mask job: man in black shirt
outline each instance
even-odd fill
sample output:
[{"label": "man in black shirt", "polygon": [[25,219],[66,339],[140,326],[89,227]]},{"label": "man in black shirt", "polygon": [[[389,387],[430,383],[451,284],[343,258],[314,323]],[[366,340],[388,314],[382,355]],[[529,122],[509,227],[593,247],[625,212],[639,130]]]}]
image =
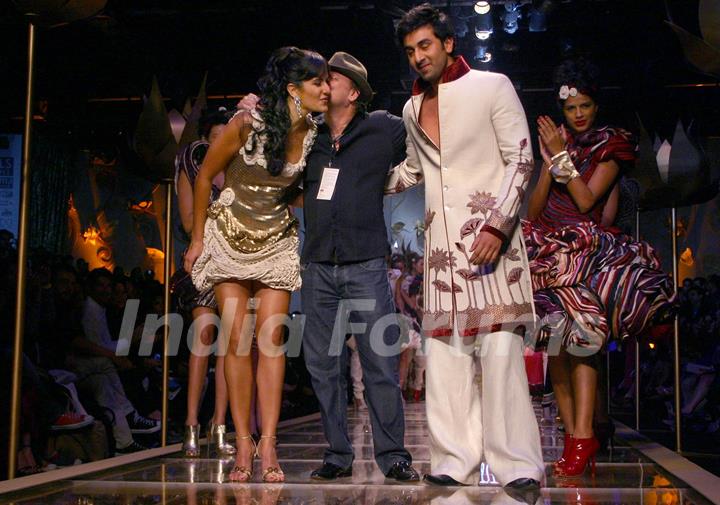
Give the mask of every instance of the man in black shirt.
[{"label": "man in black shirt", "polygon": [[365,112],[373,95],[364,66],[348,53],[338,52],[329,60],[331,97],[329,109],[320,125],[316,142],[307,160],[303,183],[305,235],[301,261],[303,266],[301,297],[306,321],[303,342],[305,359],[320,405],[325,435],[329,444],[322,467],[311,473],[311,478],[326,480],[352,475],[353,449],[347,433],[347,393],[346,376],[348,352],[344,337],[354,333],[362,366],[366,398],[372,425],[375,459],[385,476],[401,481],[416,481],[420,478],[411,465],[411,457],[404,445],[404,413],[398,381],[399,329],[388,279],[385,257],[389,252],[383,209],[384,186],[388,170],[405,158],[405,129],[401,119],[384,111]]}]

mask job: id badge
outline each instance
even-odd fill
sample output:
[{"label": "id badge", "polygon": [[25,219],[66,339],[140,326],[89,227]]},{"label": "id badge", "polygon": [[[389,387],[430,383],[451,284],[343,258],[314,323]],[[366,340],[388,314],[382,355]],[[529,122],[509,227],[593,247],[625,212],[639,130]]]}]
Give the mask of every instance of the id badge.
[{"label": "id badge", "polygon": [[339,175],[339,169],[330,167],[325,167],[323,172],[317,197],[318,200],[331,200],[334,193],[335,186]]}]

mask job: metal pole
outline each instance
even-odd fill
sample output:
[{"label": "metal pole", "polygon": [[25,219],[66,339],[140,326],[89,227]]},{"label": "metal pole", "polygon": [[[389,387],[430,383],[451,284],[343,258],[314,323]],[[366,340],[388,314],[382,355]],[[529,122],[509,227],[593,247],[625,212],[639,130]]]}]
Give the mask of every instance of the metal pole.
[{"label": "metal pole", "polygon": [[164,311],[166,315],[165,325],[163,327],[163,350],[162,399],[162,420],[161,443],[163,447],[167,445],[168,400],[169,366],[169,340],[170,328],[169,324],[170,304],[170,285],[172,250],[172,238],[171,234],[172,230],[171,222],[172,214],[172,199],[173,181],[169,179],[166,183],[165,233],[164,262]]},{"label": "metal pole", "polygon": [[[639,340],[635,340],[635,379],[634,383],[635,393],[635,430],[639,432],[640,430],[640,344]],[[638,208],[636,210],[635,236],[636,241],[640,241],[640,212]]]},{"label": "metal pole", "polygon": [[28,24],[28,37],[27,80],[23,142],[19,229],[17,245],[18,250],[16,292],[16,302],[14,336],[14,348],[12,368],[12,386],[10,412],[10,426],[8,450],[8,479],[15,478],[18,448],[22,370],[26,275],[27,239],[29,214],[30,172],[32,112],[34,76],[35,27],[32,20]]},{"label": "metal pole", "polygon": [[610,402],[611,394],[610,380],[611,364],[610,351],[606,349],[606,372],[605,377],[606,411],[609,416],[611,409],[611,400]]},{"label": "metal pole", "polygon": [[[674,395],[675,417],[676,439],[676,452],[682,453],[682,430],[681,407],[680,355],[679,336],[679,319],[677,315],[674,318]],[[679,286],[679,270],[677,248],[677,214],[676,208],[674,205],[671,210],[672,245],[673,273],[674,291],[677,295]]]}]

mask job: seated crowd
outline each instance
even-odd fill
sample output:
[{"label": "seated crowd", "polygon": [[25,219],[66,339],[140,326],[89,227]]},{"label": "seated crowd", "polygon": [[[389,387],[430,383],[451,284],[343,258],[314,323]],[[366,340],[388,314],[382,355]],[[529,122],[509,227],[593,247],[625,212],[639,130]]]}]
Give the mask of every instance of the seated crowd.
[{"label": "seated crowd", "polygon": [[[21,410],[17,466],[19,476],[133,452],[160,445],[162,387],[162,326],[158,327],[150,352],[139,350],[147,315],[163,316],[163,285],[155,279],[152,272],[135,269],[127,276],[120,266],[111,271],[105,268],[90,269],[84,260],[32,250],[28,261],[22,363]],[[0,345],[6,365],[0,375],[2,391],[11,391],[17,255],[12,234],[2,230],[0,241]],[[170,359],[168,444],[181,441],[186,404],[189,346],[185,344],[192,317],[174,306],[173,311],[181,314],[184,320],[182,339],[177,351]],[[293,418],[317,411],[317,402],[301,355],[287,358],[281,418]],[[205,424],[213,410],[214,368],[211,363],[202,396],[200,415]],[[138,314],[123,319],[128,300],[139,300]],[[120,336],[129,322],[132,326],[129,348]],[[9,393],[3,398],[2,412],[10,413],[10,397]],[[0,429],[7,434],[9,415],[0,417]],[[7,437],[0,437],[1,450],[6,450]]]},{"label": "seated crowd", "polygon": [[[707,278],[685,279],[679,291],[678,306],[681,368],[683,432],[687,433],[720,435],[720,350],[720,275],[715,274]],[[661,427],[675,429],[673,370],[673,324],[669,323],[655,327],[641,342],[641,361],[640,378],[641,396],[645,422],[650,423],[654,420],[662,420]],[[615,389],[614,402],[617,406],[630,405],[634,400],[634,352],[628,354],[625,378]]]}]

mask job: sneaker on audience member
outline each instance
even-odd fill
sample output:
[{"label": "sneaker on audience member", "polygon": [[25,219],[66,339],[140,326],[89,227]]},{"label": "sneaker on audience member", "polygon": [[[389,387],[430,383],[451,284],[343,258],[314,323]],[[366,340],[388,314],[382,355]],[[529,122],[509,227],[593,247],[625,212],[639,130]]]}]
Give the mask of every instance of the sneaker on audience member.
[{"label": "sneaker on audience member", "polygon": [[57,418],[53,423],[50,428],[51,431],[66,431],[78,429],[85,427],[93,423],[94,419],[92,416],[80,414],[73,412],[66,412]]},{"label": "sneaker on audience member", "polygon": [[138,414],[136,410],[126,416],[127,421],[132,434],[151,434],[161,430],[161,423],[158,421],[149,419]]},{"label": "sneaker on audience member", "polygon": [[115,448],[115,456],[126,454],[147,450],[148,448],[134,441],[127,446],[122,448]]}]

